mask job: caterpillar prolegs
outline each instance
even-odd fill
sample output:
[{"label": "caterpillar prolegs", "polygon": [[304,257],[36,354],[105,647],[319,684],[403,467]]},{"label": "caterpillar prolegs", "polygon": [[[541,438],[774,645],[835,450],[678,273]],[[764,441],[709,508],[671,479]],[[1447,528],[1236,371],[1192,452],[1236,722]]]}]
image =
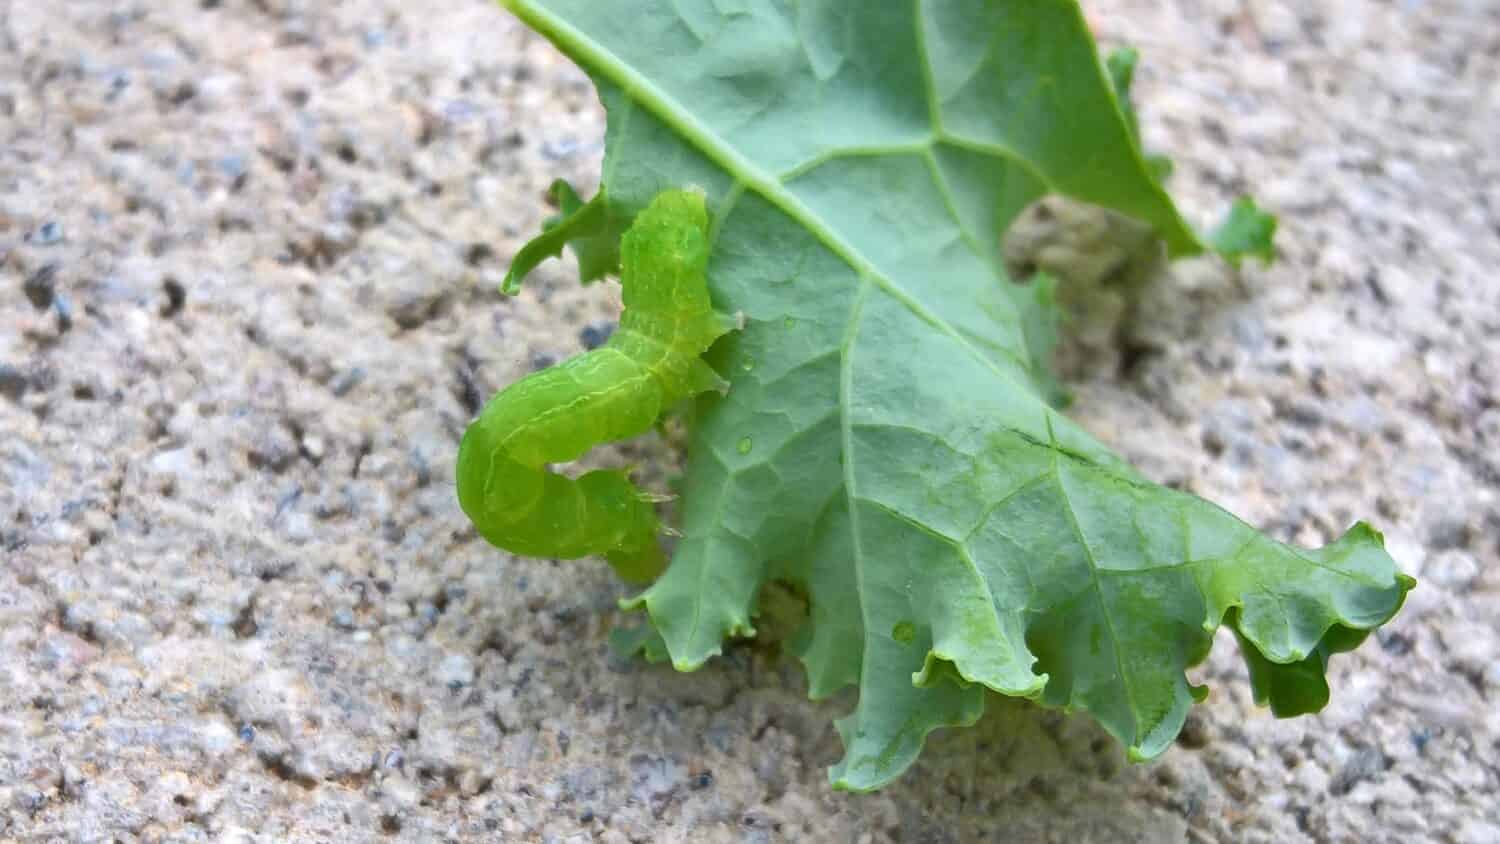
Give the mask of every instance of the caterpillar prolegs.
[{"label": "caterpillar prolegs", "polygon": [[601,553],[624,579],[638,583],[654,579],[666,564],[656,535],[662,530],[650,496],[636,487],[622,470],[592,471],[575,479],[549,471],[548,464],[575,460],[597,445],[646,433],[665,410],[684,398],[728,385],[701,357],[716,339],[734,328],[734,321],[712,310],[705,274],[709,255],[708,218],[702,193],[675,189],[660,194],[637,217],[621,241],[622,313],[618,329],[605,345],[517,381],[491,399],[462,437],[456,471],[460,505],[486,541],[518,555],[572,559]]}]

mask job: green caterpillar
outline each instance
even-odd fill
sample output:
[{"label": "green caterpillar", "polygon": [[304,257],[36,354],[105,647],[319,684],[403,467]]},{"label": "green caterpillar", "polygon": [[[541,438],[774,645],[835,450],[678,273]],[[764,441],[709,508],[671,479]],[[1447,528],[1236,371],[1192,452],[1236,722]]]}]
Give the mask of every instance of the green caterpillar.
[{"label": "green caterpillar", "polygon": [[604,346],[522,379],[493,397],[463,435],[456,469],[459,504],[487,542],[522,556],[572,559],[602,553],[622,577],[633,582],[650,581],[666,567],[657,536],[662,529],[652,503],[658,499],[639,490],[621,470],[593,471],[574,479],[548,471],[547,464],[575,460],[599,444],[632,437],[648,431],[662,413],[684,398],[710,390],[726,391],[727,383],[700,358],[716,339],[734,328],[734,321],[712,310],[705,273],[709,254],[708,217],[702,193],[676,190],[660,193],[636,219],[621,241],[621,282],[624,308],[617,331]]}]

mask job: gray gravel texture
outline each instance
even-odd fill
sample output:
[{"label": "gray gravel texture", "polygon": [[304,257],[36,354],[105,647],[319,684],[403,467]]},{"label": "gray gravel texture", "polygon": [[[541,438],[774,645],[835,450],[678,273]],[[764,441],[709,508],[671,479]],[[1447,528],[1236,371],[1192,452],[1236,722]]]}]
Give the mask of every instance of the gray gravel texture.
[{"label": "gray gravel texture", "polygon": [[[600,564],[517,561],[477,540],[453,500],[452,461],[463,424],[495,388],[597,340],[618,306],[608,285],[579,289],[567,261],[547,264],[514,300],[495,293],[509,258],[548,212],[541,197],[552,177],[596,178],[603,119],[586,78],[498,9],[478,0],[0,0],[0,841],[1149,841],[1500,841],[1500,546],[1500,281],[1500,14],[1489,0],[1303,3],[1262,0],[1089,0],[1102,35],[1138,44],[1145,56],[1138,83],[1148,143],[1176,156],[1173,186],[1191,217],[1205,222],[1248,188],[1282,216],[1281,262],[1236,276],[1211,260],[1180,264],[1150,287],[1127,354],[1076,372],[1077,417],[1157,479],[1204,493],[1281,538],[1321,544],[1358,516],[1374,519],[1419,587],[1396,622],[1332,668],[1335,700],[1321,716],[1281,722],[1254,707],[1231,639],[1194,676],[1214,686],[1176,747],[1154,764],[1133,766],[1093,724],[998,698],[979,728],[937,736],[909,776],[875,796],[830,793],[823,770],[840,752],[830,721],[851,702],[807,703],[799,669],[771,642],[744,643],[693,677],[614,659],[604,644],[622,590]],[[667,471],[671,450],[654,439],[603,455]],[[1067,251],[1091,248],[1059,231],[1045,260],[1067,271]]]}]

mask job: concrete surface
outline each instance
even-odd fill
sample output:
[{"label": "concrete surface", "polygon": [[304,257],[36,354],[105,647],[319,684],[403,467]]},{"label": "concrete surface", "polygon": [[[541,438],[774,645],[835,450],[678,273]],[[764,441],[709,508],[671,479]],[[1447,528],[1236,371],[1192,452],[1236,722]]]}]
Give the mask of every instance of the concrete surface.
[{"label": "concrete surface", "polygon": [[[0,0],[0,841],[1091,841],[1500,841],[1500,507],[1500,157],[1500,11],[1486,0],[1349,0],[1320,4],[1250,0],[1089,0],[1096,26],[1143,49],[1138,85],[1148,142],[1178,159],[1172,185],[1190,216],[1205,222],[1247,188],[1282,216],[1281,263],[1237,279],[1211,261],[1181,265],[1155,286],[1130,355],[1079,372],[1077,416],[1153,476],[1211,497],[1282,538],[1322,543],[1358,516],[1373,519],[1420,586],[1396,623],[1333,666],[1334,702],[1323,715],[1280,723],[1254,707],[1231,640],[1194,676],[1214,686],[1177,746],[1155,764],[1135,766],[1092,724],[1000,700],[978,729],[939,736],[907,778],[876,796],[831,794],[823,770],[839,753],[830,720],[851,702],[807,703],[798,669],[769,641],[740,646],[695,677],[618,661],[604,645],[621,591],[601,565],[517,562],[479,542],[458,511],[451,486],[456,439],[479,402],[497,387],[598,337],[617,306],[607,285],[581,291],[554,261],[514,300],[494,292],[510,257],[546,214],[541,193],[556,175],[591,182],[601,150],[602,118],[586,79],[498,9],[478,0],[130,0]],[[667,469],[670,451],[649,440],[601,456]]]}]

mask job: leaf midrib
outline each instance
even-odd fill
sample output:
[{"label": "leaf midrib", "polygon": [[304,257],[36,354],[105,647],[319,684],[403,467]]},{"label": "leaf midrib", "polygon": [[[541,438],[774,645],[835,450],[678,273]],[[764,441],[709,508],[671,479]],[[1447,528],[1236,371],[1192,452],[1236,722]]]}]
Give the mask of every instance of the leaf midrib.
[{"label": "leaf midrib", "polygon": [[532,0],[501,0],[504,6],[582,65],[609,77],[633,103],[648,110],[730,176],[793,219],[854,270],[861,280],[872,283],[928,324],[941,331],[997,377],[1030,394],[1030,388],[997,365],[957,329],[928,308],[884,273],[857,249],[834,232],[783,183],[779,177],[754,164],[633,67],[575,27]]}]

